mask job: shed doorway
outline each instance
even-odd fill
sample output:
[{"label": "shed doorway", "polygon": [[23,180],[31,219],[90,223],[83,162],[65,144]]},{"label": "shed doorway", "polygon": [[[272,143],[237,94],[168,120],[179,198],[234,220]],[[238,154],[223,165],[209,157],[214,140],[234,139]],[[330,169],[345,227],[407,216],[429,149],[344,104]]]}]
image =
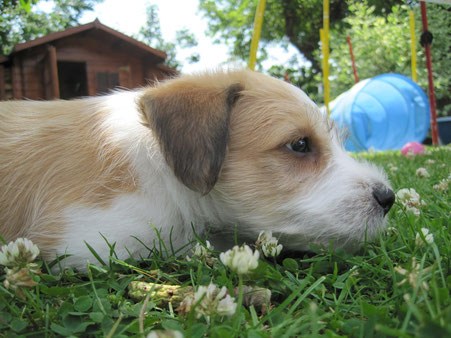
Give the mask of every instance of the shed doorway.
[{"label": "shed doorway", "polygon": [[88,96],[87,84],[86,63],[84,62],[57,62],[58,72],[58,77],[60,96],[61,99],[69,99],[77,97]]}]

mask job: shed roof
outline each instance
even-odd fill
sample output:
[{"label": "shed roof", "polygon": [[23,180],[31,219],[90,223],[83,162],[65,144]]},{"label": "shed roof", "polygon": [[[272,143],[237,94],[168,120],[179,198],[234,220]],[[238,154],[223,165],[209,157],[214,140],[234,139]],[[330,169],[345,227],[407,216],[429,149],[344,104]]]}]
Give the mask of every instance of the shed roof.
[{"label": "shed roof", "polygon": [[[161,50],[155,49],[135,39],[130,37],[103,24],[97,19],[92,22],[78,26],[69,28],[63,31],[55,32],[33,40],[17,44],[12,51],[11,55],[18,53],[25,50],[64,38],[68,37],[91,30],[102,32],[113,37],[121,40],[125,43],[145,53],[152,54],[153,58],[156,63],[162,63],[167,58],[167,54]],[[0,63],[8,61],[10,57],[0,57]]]}]

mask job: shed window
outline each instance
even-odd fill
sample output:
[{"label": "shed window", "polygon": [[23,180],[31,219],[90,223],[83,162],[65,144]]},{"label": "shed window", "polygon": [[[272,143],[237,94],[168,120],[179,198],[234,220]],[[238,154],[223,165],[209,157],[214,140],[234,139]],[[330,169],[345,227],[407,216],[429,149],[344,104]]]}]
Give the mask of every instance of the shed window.
[{"label": "shed window", "polygon": [[96,74],[97,88],[97,93],[106,93],[110,91],[112,89],[119,86],[119,75],[118,73],[108,72],[99,72]]}]

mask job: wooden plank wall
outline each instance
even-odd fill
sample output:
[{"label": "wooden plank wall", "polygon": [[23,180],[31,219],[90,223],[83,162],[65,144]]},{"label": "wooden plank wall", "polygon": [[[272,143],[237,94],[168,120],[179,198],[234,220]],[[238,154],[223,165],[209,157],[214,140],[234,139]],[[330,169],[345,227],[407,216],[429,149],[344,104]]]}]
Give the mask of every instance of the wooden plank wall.
[{"label": "wooden plank wall", "polygon": [[3,64],[0,64],[0,100],[5,100],[6,96],[5,79],[5,68]]},{"label": "wooden plank wall", "polygon": [[96,33],[85,32],[85,33],[65,38],[55,41],[50,45],[42,45],[16,54],[12,61],[11,73],[13,85],[13,98],[21,99],[25,98],[38,100],[58,97],[55,85],[55,77],[58,71],[54,69],[55,61],[82,62],[86,63],[88,95],[93,96],[98,94],[96,73],[118,73],[120,86],[124,88],[134,88],[146,85],[155,78],[160,79],[165,78],[166,74],[160,70],[153,64],[151,58],[140,50],[132,48],[120,41],[115,40],[111,37],[103,38]]}]

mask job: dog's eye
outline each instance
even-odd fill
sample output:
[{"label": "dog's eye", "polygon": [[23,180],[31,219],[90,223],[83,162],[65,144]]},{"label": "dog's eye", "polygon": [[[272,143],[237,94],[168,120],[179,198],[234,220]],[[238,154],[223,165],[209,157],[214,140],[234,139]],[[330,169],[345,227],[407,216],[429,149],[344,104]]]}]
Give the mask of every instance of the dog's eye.
[{"label": "dog's eye", "polygon": [[304,153],[306,153],[310,151],[310,143],[309,138],[305,137],[306,138],[301,138],[294,142],[286,144],[287,147],[291,150],[295,152]]}]

